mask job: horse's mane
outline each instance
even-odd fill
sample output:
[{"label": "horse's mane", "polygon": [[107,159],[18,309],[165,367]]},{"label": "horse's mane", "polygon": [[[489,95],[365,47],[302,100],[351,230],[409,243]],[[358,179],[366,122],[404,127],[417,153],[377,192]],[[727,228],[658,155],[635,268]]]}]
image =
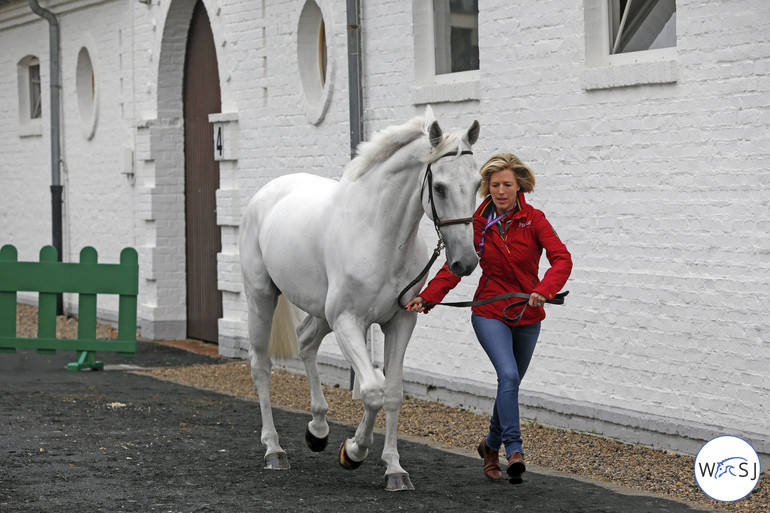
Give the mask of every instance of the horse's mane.
[{"label": "horse's mane", "polygon": [[[392,156],[396,151],[422,136],[428,136],[430,127],[435,120],[432,109],[428,106],[425,116],[418,116],[401,125],[390,126],[373,134],[370,140],[361,142],[357,147],[357,156],[347,165],[343,176],[353,181],[360,177],[377,164],[383,162]],[[452,133],[443,133],[441,143],[428,155],[420,159],[427,163],[435,161],[451,147],[457,147],[457,135]]]}]

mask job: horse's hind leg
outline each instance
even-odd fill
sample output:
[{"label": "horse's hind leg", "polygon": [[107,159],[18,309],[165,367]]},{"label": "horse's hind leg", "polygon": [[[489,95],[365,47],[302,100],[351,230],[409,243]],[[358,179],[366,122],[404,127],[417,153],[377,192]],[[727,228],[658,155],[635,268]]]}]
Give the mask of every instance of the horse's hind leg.
[{"label": "horse's hind leg", "polygon": [[308,315],[298,329],[300,356],[304,363],[310,388],[312,420],[307,425],[305,439],[308,447],[315,452],[323,451],[326,447],[328,442],[329,427],[326,418],[328,406],[324,396],[317,365],[317,353],[323,338],[332,331],[328,324],[325,320]]},{"label": "horse's hind leg", "polygon": [[258,204],[252,200],[247,207],[240,228],[239,250],[242,275],[248,310],[249,354],[252,380],[258,392],[262,424],[261,441],[265,449],[266,469],[288,469],[289,465],[285,452],[280,445],[272,414],[270,398],[270,384],[272,363],[269,352],[272,322],[280,292],[273,282],[264,264],[262,250],[259,244],[259,234],[261,226]]},{"label": "horse's hind leg", "polygon": [[[271,294],[263,291],[247,294],[249,306],[248,315],[249,336],[250,338],[249,355],[251,366],[251,376],[258,393],[262,423],[261,441],[265,449],[265,468],[272,469],[286,469],[290,468],[286,454],[280,445],[272,414],[270,398],[270,386],[272,362],[269,355],[269,345],[272,320],[278,295],[276,290]],[[274,285],[270,284],[270,288],[274,289]]]}]

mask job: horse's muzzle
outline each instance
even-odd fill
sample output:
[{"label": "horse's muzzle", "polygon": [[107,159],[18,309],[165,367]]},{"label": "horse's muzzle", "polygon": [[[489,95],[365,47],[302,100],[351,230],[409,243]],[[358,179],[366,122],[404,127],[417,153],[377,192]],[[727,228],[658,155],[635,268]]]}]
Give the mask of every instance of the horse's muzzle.
[{"label": "horse's muzzle", "polygon": [[479,260],[474,260],[476,261],[466,263],[461,261],[453,262],[449,264],[449,268],[452,272],[454,274],[458,276],[467,276],[471,274],[475,269]]}]

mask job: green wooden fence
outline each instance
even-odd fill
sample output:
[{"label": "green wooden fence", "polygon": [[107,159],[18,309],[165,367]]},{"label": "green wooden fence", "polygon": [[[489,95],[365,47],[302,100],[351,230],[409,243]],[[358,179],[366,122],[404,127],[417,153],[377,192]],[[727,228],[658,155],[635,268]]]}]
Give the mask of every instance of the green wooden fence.
[{"label": "green wooden fence", "polygon": [[[59,350],[74,350],[78,352],[78,361],[67,365],[67,371],[78,371],[85,368],[96,370],[103,369],[103,363],[95,358],[96,351],[116,352],[120,356],[135,356],[137,344],[136,337],[138,278],[138,255],[134,248],[125,248],[120,254],[120,264],[97,264],[97,252],[92,246],[81,249],[79,263],[69,263],[57,262],[57,250],[52,245],[41,248],[39,262],[19,262],[17,249],[11,245],[5,245],[0,250],[0,353],[15,353],[16,348],[32,348],[43,354],[52,354]],[[97,294],[119,294],[118,340],[96,339]],[[78,330],[76,339],[56,339],[56,298],[59,293],[78,293]],[[36,338],[17,337],[16,329],[17,291],[39,292],[38,311],[38,330]]]}]

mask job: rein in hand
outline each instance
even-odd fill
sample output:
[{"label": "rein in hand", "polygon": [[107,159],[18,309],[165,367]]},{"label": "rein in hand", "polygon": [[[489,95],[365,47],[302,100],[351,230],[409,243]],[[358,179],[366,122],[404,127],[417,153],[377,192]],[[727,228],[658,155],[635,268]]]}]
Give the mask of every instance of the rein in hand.
[{"label": "rein in hand", "polygon": [[[480,300],[452,302],[424,302],[423,305],[429,308],[440,305],[454,307],[470,307],[479,306],[502,300],[513,298],[519,298],[520,300],[506,306],[503,311],[503,317],[510,322],[518,325],[528,305],[530,294],[513,292],[498,295]],[[440,254],[444,246],[444,241],[440,238],[438,244],[433,253],[428,263],[414,280],[407,285],[399,294],[397,298],[398,305],[403,309],[405,305],[401,300],[404,294],[421,280],[428,272]],[[563,305],[566,297],[570,291],[564,291],[556,294],[552,299],[547,299],[544,303],[560,305]],[[523,305],[524,307],[516,317],[509,317],[507,313],[508,309]]]},{"label": "rein in hand", "polygon": [[[429,308],[439,305],[454,307],[468,307],[479,306],[498,301],[513,298],[519,298],[522,300],[511,303],[503,309],[503,318],[517,326],[522,318],[524,313],[529,305],[530,294],[513,292],[498,295],[488,298],[472,301],[446,302],[424,302],[423,305]],[[563,305],[565,301],[565,297],[569,294],[569,291],[565,291],[556,294],[552,299],[548,299],[544,302],[550,304]],[[508,314],[508,309],[524,305],[519,314],[512,318]]]}]

